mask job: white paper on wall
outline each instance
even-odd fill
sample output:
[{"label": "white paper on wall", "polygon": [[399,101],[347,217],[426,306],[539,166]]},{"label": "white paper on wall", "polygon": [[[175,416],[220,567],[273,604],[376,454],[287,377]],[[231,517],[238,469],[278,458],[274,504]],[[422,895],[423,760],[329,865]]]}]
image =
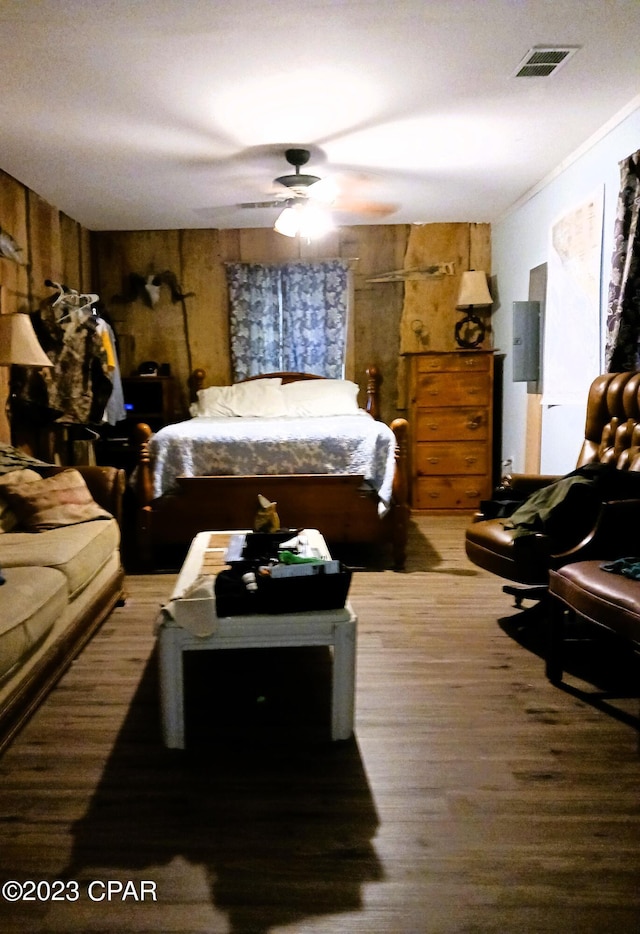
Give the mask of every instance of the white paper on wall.
[{"label": "white paper on wall", "polygon": [[543,405],[584,404],[592,381],[600,373],[600,311],[604,190],[603,186],[581,205],[562,216],[551,226],[548,256],[548,275],[543,354]]}]

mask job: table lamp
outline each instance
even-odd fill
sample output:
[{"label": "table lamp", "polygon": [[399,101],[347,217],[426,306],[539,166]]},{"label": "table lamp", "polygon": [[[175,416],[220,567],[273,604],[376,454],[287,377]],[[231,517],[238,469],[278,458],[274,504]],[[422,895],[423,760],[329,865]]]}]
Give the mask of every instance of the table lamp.
[{"label": "table lamp", "polygon": [[[44,352],[38,340],[29,315],[25,313],[11,313],[7,314],[0,314],[0,366],[13,366],[53,367],[52,363]],[[9,405],[7,401],[7,418]]]},{"label": "table lamp", "polygon": [[455,331],[456,342],[461,348],[472,349],[479,346],[484,339],[486,332],[486,326],[481,317],[474,313],[474,307],[490,306],[493,300],[489,291],[486,272],[482,271],[470,270],[462,273],[460,288],[456,307],[468,309],[466,315],[456,324]]},{"label": "table lamp", "polygon": [[52,367],[52,363],[44,352],[37,338],[29,315],[25,313],[11,313],[0,315],[0,365],[8,366],[13,365],[41,367]]}]

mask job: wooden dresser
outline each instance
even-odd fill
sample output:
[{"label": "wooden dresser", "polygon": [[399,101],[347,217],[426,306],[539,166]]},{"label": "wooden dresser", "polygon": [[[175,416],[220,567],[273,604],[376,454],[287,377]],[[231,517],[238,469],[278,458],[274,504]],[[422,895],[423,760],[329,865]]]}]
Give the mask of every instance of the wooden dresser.
[{"label": "wooden dresser", "polygon": [[493,400],[493,353],[488,350],[415,354],[411,360],[410,406],[412,483],[412,507],[416,510],[475,510],[481,499],[489,499],[493,486],[492,456]]}]

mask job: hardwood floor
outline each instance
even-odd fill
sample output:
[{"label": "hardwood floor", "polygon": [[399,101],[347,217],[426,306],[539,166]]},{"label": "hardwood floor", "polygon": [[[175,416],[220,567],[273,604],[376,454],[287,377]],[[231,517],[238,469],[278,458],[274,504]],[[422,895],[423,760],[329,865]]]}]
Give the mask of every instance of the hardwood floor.
[{"label": "hardwood floor", "polygon": [[[328,682],[331,662],[326,650],[265,650],[249,653],[197,653],[188,661],[187,752],[168,752],[160,743],[152,621],[175,580],[172,575],[132,576],[127,605],[115,611],[0,761],[0,881],[63,880],[59,893],[78,900],[47,900],[51,888],[40,886],[41,900],[10,902],[0,895],[0,929],[3,933],[130,932],[237,934],[514,934],[624,934],[640,933],[640,764],[637,723],[638,695],[592,699],[551,686],[543,675],[539,613],[514,609],[499,580],[468,564],[463,549],[465,518],[428,517],[412,522],[407,573],[368,569],[354,574],[350,599],[359,617],[356,735],[349,743],[329,743]],[[573,672],[589,672],[607,692],[624,695],[639,672],[607,645],[574,657]],[[129,884],[124,894],[109,882]],[[575,689],[594,687],[573,679]]]}]

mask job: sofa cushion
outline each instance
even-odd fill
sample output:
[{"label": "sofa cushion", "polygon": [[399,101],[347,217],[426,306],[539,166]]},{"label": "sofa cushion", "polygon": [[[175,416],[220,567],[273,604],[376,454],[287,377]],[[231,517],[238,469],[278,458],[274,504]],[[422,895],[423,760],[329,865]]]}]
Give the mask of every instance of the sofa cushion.
[{"label": "sofa cushion", "polygon": [[73,599],[92,579],[119,546],[120,540],[119,526],[114,519],[92,521],[36,533],[13,531],[0,536],[0,567],[6,570],[13,567],[43,567],[56,568],[64,574],[67,580],[69,598]]},{"label": "sofa cushion", "polygon": [[55,622],[64,611],[68,600],[66,579],[61,572],[45,567],[17,567],[4,570],[5,583],[0,588],[0,683],[25,659],[52,628]]},{"label": "sofa cushion", "polygon": [[83,477],[77,470],[69,469],[43,479],[38,477],[37,481],[24,482],[24,474],[32,471],[20,471],[3,477],[2,494],[17,517],[19,526],[32,531],[47,530],[100,518],[110,518],[110,514],[96,503],[90,493]]}]

